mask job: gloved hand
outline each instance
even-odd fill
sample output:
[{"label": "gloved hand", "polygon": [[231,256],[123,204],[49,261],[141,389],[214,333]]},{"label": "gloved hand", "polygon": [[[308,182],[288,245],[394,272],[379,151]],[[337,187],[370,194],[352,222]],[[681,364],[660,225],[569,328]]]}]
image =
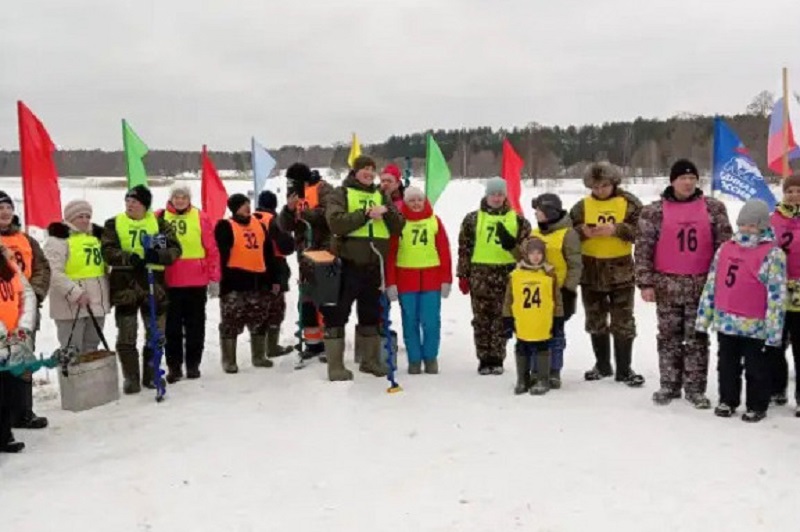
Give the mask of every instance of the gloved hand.
[{"label": "gloved hand", "polygon": [[562,303],[564,314],[564,320],[567,321],[575,314],[576,308],[577,294],[567,288],[561,288]]},{"label": "gloved hand", "polygon": [[207,289],[208,298],[213,299],[218,298],[220,294],[220,286],[218,282],[210,282]]},{"label": "gloved hand", "polygon": [[449,296],[451,291],[451,284],[449,283],[445,283],[441,285],[440,293],[441,291],[441,297],[446,300]]},{"label": "gloved hand", "polygon": [[129,258],[129,262],[131,266],[134,270],[144,270],[146,263],[142,258],[137,255],[132,253]]},{"label": "gloved hand", "polygon": [[469,279],[465,277],[460,277],[458,278],[459,290],[460,290],[462,294],[467,295],[471,292],[470,291]]},{"label": "gloved hand", "polygon": [[694,334],[696,339],[702,342],[702,341],[706,341],[706,343],[709,339],[709,336],[707,332],[703,331],[695,330]]},{"label": "gloved hand", "polygon": [[514,319],[513,317],[503,317],[504,336],[507,340],[513,338],[514,332],[515,332]]},{"label": "gloved hand", "polygon": [[145,250],[144,260],[147,265],[153,265],[159,263],[159,257],[158,253],[156,249],[151,248]]},{"label": "gloved hand", "polygon": [[12,332],[13,338],[16,343],[22,344],[32,351],[34,347],[33,342],[33,332],[27,329],[23,328],[18,328]]},{"label": "gloved hand", "polygon": [[496,233],[500,241],[502,248],[507,251],[510,251],[516,248],[518,244],[517,240],[514,236],[509,233],[505,226],[501,223],[497,223],[496,228]]},{"label": "gloved hand", "polygon": [[398,291],[397,286],[393,285],[392,286],[388,286],[386,289],[386,295],[389,300],[393,302],[398,300]]}]

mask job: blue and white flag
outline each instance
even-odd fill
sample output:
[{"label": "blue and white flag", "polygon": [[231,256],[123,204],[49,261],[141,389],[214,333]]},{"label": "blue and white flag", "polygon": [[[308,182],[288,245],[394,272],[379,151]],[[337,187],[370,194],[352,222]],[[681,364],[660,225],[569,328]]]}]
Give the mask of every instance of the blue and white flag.
[{"label": "blue and white flag", "polygon": [[257,142],[253,136],[252,141],[252,162],[254,185],[254,195],[256,199],[262,190],[276,164],[275,160],[264,147]]},{"label": "blue and white flag", "polygon": [[777,202],[772,192],[769,188],[756,164],[751,158],[747,149],[734,132],[721,118],[716,117],[714,131],[714,149],[712,189],[745,201],[755,198],[765,201],[772,211],[775,207]]}]

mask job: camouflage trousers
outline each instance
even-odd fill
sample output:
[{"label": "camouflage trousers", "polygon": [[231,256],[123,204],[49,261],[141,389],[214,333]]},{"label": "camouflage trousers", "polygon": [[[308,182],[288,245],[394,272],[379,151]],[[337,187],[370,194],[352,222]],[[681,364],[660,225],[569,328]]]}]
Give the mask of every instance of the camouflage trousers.
[{"label": "camouflage trousers", "polygon": [[658,323],[657,348],[659,357],[660,383],[662,388],[678,391],[683,387],[687,393],[705,393],[707,386],[707,377],[709,362],[709,342],[707,337],[699,338],[694,329],[697,312],[697,304],[672,304],[668,302],[658,302],[656,308]]},{"label": "camouflage trousers", "polygon": [[[115,311],[115,319],[117,327],[116,351],[121,361],[138,359],[139,353],[137,348],[138,328],[137,312],[141,315],[145,331],[145,345],[143,349],[143,359],[148,362],[153,352],[148,346],[151,339],[149,304],[145,301],[141,306],[116,306]],[[163,338],[165,334],[166,320],[166,308],[162,307],[157,309],[156,324]]]},{"label": "camouflage trousers", "polygon": [[636,337],[635,319],[633,311],[635,290],[634,286],[627,286],[606,291],[599,291],[581,287],[581,293],[585,314],[585,330],[592,335],[606,335],[610,333],[617,338],[631,339]]},{"label": "camouflage trousers", "polygon": [[286,303],[285,292],[280,292],[276,294],[269,292],[269,301],[268,303],[269,307],[267,319],[267,325],[270,327],[280,327],[285,319],[286,309]]},{"label": "camouflage trousers", "polygon": [[270,293],[263,291],[250,291],[242,292],[233,291],[220,296],[221,322],[218,329],[222,338],[235,338],[244,331],[246,326],[252,335],[260,336],[267,334],[270,302]]},{"label": "camouflage trousers", "polygon": [[472,325],[474,334],[474,341],[477,357],[481,363],[491,366],[500,366],[505,359],[507,342],[502,318],[506,286],[508,278],[508,273],[502,271],[498,274],[484,275],[473,275],[470,279],[471,304],[473,315]]}]

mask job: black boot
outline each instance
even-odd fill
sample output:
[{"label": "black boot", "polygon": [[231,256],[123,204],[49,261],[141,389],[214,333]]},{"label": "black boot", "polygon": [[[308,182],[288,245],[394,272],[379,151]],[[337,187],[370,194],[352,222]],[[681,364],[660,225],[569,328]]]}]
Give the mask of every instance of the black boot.
[{"label": "black boot", "polygon": [[591,339],[592,345],[596,360],[595,366],[590,370],[586,372],[584,376],[586,381],[596,381],[613,375],[613,369],[610,361],[611,355],[610,334],[592,334]]},{"label": "black boot", "polygon": [[46,428],[48,425],[48,418],[38,416],[33,412],[32,381],[26,381],[22,379],[17,379],[16,388],[16,393],[21,394],[17,401],[21,401],[18,404],[22,407],[12,427],[18,429],[29,429],[33,430]]},{"label": "black boot", "polygon": [[530,366],[530,357],[527,355],[521,355],[517,354],[515,356],[517,376],[517,383],[514,389],[515,396],[527,393],[529,391],[531,383]]},{"label": "black boot", "polygon": [[25,448],[25,444],[22,442],[15,441],[13,437],[10,440],[0,445],[0,453],[4,453],[15,454],[20,453]]},{"label": "black boot", "polygon": [[614,355],[617,368],[615,377],[615,381],[625,383],[631,387],[641,387],[645,382],[644,377],[638,374],[631,368],[632,354],[633,338],[621,338],[614,336]]}]

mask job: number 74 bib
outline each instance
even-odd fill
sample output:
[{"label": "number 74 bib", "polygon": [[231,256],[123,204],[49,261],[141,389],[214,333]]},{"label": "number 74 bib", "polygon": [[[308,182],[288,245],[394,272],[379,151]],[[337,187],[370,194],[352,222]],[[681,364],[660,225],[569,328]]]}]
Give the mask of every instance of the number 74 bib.
[{"label": "number 74 bib", "polygon": [[421,220],[407,220],[398,247],[397,266],[410,269],[420,269],[436,267],[440,265],[440,259],[435,242],[439,224],[435,215]]}]

